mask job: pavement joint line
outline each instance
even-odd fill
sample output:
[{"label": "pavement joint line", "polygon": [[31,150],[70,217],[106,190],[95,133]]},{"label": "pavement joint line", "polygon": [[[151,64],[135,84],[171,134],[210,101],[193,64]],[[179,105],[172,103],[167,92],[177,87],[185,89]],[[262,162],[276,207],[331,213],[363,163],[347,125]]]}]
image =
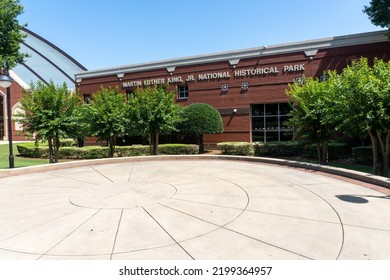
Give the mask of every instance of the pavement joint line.
[{"label": "pavement joint line", "polygon": [[23,211],[29,209],[41,208],[41,207],[50,205],[55,204],[55,205],[59,203],[57,202],[51,202],[51,203],[40,205],[34,207],[20,208],[7,212],[5,213],[7,214],[16,212]]},{"label": "pavement joint line", "polygon": [[132,162],[131,168],[130,171],[128,178],[128,180],[127,180],[130,184],[132,173],[134,168],[135,162]]},{"label": "pavement joint line", "polygon": [[141,208],[158,224],[166,233],[180,248],[193,260],[195,260],[195,259],[182,245],[178,242],[176,240],[160,223],[143,207]]},{"label": "pavement joint line", "polygon": [[96,186],[100,186],[100,184],[93,183],[86,181],[76,179],[67,177],[61,176],[57,174],[53,174],[48,172],[49,173],[44,173],[58,178],[60,178],[68,180],[80,182],[86,184],[94,185]]},{"label": "pavement joint line", "polygon": [[390,229],[385,229],[375,228],[363,226],[349,224],[345,224],[344,222],[344,227],[348,227],[359,228],[369,230],[379,231],[390,232]]},{"label": "pavement joint line", "polygon": [[[251,167],[247,165],[240,165],[240,160],[229,160],[229,165],[221,162],[200,160],[198,165],[196,161],[192,165],[188,160],[188,163],[182,163],[179,161],[181,158],[179,157],[172,159],[177,160],[177,165],[179,168],[174,168],[176,163],[174,161],[169,161],[171,158],[168,157],[168,162],[166,157],[162,157],[164,159],[150,160],[155,163],[150,165],[142,165],[142,160],[122,160],[117,162],[123,166],[126,165],[123,172],[116,172],[116,169],[111,167],[108,169],[102,165],[102,167],[97,167],[97,170],[103,171],[104,174],[110,175],[118,173],[114,178],[119,178],[118,176],[122,176],[125,184],[126,176],[130,175],[127,171],[130,171],[130,161],[133,168],[139,164],[149,168],[145,169],[145,172],[141,170],[141,177],[145,177],[146,174],[151,174],[152,171],[155,177],[160,177],[170,173],[175,173],[175,169],[180,181],[188,182],[197,182],[188,186],[189,189],[178,184],[177,187],[181,191],[185,191],[182,194],[184,198],[192,199],[195,201],[175,198],[175,194],[168,199],[158,201],[156,206],[171,208],[173,212],[174,208],[177,208],[176,211],[180,211],[180,208],[187,215],[191,214],[199,216],[197,219],[211,219],[212,222],[223,224],[233,218],[241,211],[241,215],[245,212],[249,216],[242,216],[242,218],[236,218],[239,223],[232,223],[231,221],[226,224],[226,226],[218,228],[221,229],[217,236],[229,236],[228,231],[238,235],[247,236],[242,238],[243,244],[252,244],[257,247],[258,246],[263,247],[259,244],[257,245],[249,240],[245,241],[246,237],[264,243],[263,240],[270,242],[268,245],[281,244],[279,249],[284,250],[284,247],[300,253],[302,257],[308,258],[310,256],[316,259],[325,256],[327,259],[334,259],[339,250],[339,253],[336,259],[350,258],[351,256],[360,258],[381,258],[388,255],[389,244],[380,244],[390,238],[390,224],[386,222],[387,219],[382,221],[381,219],[388,218],[389,214],[385,214],[386,211],[378,211],[388,209],[390,196],[388,192],[387,196],[379,196],[378,190],[369,186],[369,183],[364,183],[366,186],[352,181],[357,179],[343,178],[340,175],[324,174],[322,171],[313,170],[311,171],[299,167],[278,166],[283,168],[288,168],[290,171],[281,170],[280,172],[266,172],[268,167],[262,168],[263,163],[254,162],[253,160],[241,161],[247,164],[257,164],[257,167]],[[60,200],[71,192],[77,193],[79,188],[76,189],[65,189],[65,192],[59,190],[60,192],[54,192],[59,189],[53,189],[53,194],[48,193],[44,194],[45,197],[52,195],[58,195],[56,198],[52,198],[56,201],[49,204],[47,200],[36,197],[37,193],[31,193],[32,187],[26,189],[21,188],[21,184],[14,188],[7,185],[4,189],[5,196],[3,199],[4,202],[2,210],[4,213],[0,213],[0,217],[12,218],[19,223],[15,227],[7,226],[7,231],[3,233],[12,234],[18,231],[23,231],[26,228],[31,227],[33,231],[11,240],[20,243],[25,237],[31,237],[26,240],[27,245],[31,243],[32,246],[35,238],[40,238],[40,236],[35,233],[46,230],[50,225],[62,224],[70,219],[60,220],[60,221],[49,224],[45,227],[43,223],[42,227],[35,230],[33,228],[36,223],[42,223],[44,219],[52,219],[53,217],[62,214],[63,217],[71,213],[70,211],[75,211],[89,207],[73,207],[68,199],[62,203]],[[323,222],[330,221],[329,223],[336,226],[302,222],[291,222],[293,226],[295,223],[298,225],[307,226],[312,230],[313,238],[331,238],[329,240],[325,239],[326,243],[322,243],[320,247],[303,247],[293,239],[289,241],[287,239],[281,240],[273,236],[257,234],[257,228],[250,227],[251,219],[261,221],[261,215],[249,214],[250,212],[311,221],[313,222]],[[37,177],[33,177],[34,179],[27,177],[21,181],[16,178],[14,181],[23,182],[35,181],[38,182],[41,177],[42,183],[55,185],[68,185],[68,184],[80,185],[81,187],[83,184],[74,183],[74,181],[67,181],[69,178],[80,178],[80,179],[97,181],[102,183],[97,186],[106,187],[109,189],[115,190],[105,180],[99,176],[93,175],[93,173],[87,172],[86,175],[81,176],[84,170],[87,170],[87,166],[77,164],[73,167],[80,168],[80,173],[76,172],[76,176],[71,175],[75,174],[74,171],[62,172],[57,167],[48,166],[41,170],[35,169],[31,171],[40,172]],[[58,246],[65,249],[63,256],[102,256],[105,259],[112,259],[121,252],[114,252],[118,250],[119,242],[121,238],[129,238],[120,234],[123,229],[120,227],[121,219],[118,214],[123,213],[128,208],[124,207],[110,208],[110,209],[117,209],[114,216],[116,220],[110,222],[110,236],[104,239],[108,247],[104,252],[92,252],[89,254],[84,250],[77,254],[77,251],[69,250],[63,247],[64,244],[66,248],[66,240]],[[293,207],[300,201],[296,201],[285,207],[277,208],[273,211],[274,207],[266,207],[268,205],[272,206],[273,200],[265,200],[264,207],[256,207],[252,203],[260,203],[261,206],[262,200],[265,199],[264,196],[258,196],[260,194],[274,193],[278,194],[280,191],[286,191],[286,194],[300,193],[303,201],[317,200],[316,202],[308,202],[309,209],[312,209],[310,206],[321,208],[314,208],[313,210],[322,210],[317,214],[307,215],[305,211],[289,211],[289,207]],[[153,255],[158,253],[162,257],[167,257],[166,253],[174,249],[177,253],[180,253],[179,246],[182,250],[190,250],[186,252],[189,257],[191,257],[189,253],[190,251],[196,258],[201,257],[204,252],[199,257],[197,248],[187,247],[187,243],[183,243],[183,239],[176,242],[176,240],[172,239],[173,236],[176,236],[176,228],[173,230],[167,226],[165,232],[169,235],[172,234],[172,237],[169,239],[165,236],[165,242],[151,243],[147,242],[143,246],[138,245],[127,248],[131,250],[123,253],[150,250],[153,249],[149,246],[157,245],[156,248],[166,247],[170,249],[144,252],[141,256],[153,257]],[[229,186],[229,193],[221,191],[221,199],[211,199],[203,194],[205,196],[203,200],[195,191],[189,191],[199,183],[199,192],[209,192],[209,190],[202,188],[208,184],[215,185],[218,190],[226,189],[226,186]],[[50,247],[61,238],[84,220],[86,215],[89,216],[99,208],[98,204],[94,211],[89,212],[72,212],[74,216],[70,215],[71,220],[74,217],[79,216],[77,213],[84,214],[67,230],[59,232],[50,238]],[[219,183],[210,183],[210,179],[215,178],[215,174],[230,179],[230,183],[236,181],[247,194],[247,208],[241,209],[245,201],[243,194],[241,197],[234,194],[238,191],[234,190],[234,187],[222,182],[220,177],[217,182]],[[42,253],[33,255],[40,255],[39,259],[44,258],[45,256],[57,256],[48,252],[42,256],[43,251],[47,250],[45,243],[31,247],[13,246],[12,244],[18,244],[13,242],[11,243],[7,241],[3,243],[5,247],[13,247],[14,252],[18,252],[19,247],[21,250],[28,250]],[[270,189],[269,192],[255,185],[266,183],[269,181],[263,180],[261,178],[268,177],[270,181],[279,180],[280,183],[285,179],[287,182],[295,182],[283,189],[272,188],[273,186],[265,186]],[[274,254],[263,254],[272,248],[268,247],[269,249],[262,253],[259,252],[251,252],[249,249],[247,253],[244,252],[246,247],[240,246],[244,251],[241,251],[244,256],[253,255],[253,256],[264,255],[265,258],[274,258],[278,256],[283,256],[287,258],[298,258],[286,253],[276,250]],[[351,204],[353,202],[341,199],[337,195],[359,196],[359,197],[367,197],[366,201],[369,203],[361,206],[359,204]],[[161,222],[160,228],[165,230],[161,225],[165,225],[165,219],[159,219],[158,210],[162,210],[157,208],[155,213],[154,208],[149,209],[149,204],[139,205],[146,212],[151,211],[150,214],[156,214],[155,222]],[[3,172],[0,170],[0,177],[31,174],[35,172],[21,170],[19,174],[15,169],[9,172]],[[200,232],[208,231],[211,228],[214,231],[217,229],[184,217],[184,220],[199,226]],[[16,208],[26,205],[25,216],[31,215],[33,223],[28,224],[25,220],[20,218],[23,213],[22,210]],[[199,177],[195,177],[193,174],[186,175],[181,173],[187,166],[194,166],[197,172],[192,172]],[[196,205],[212,205],[213,207],[221,207],[221,211],[216,208],[201,207],[201,213],[191,211],[192,207],[197,207]],[[52,173],[69,177],[61,180],[52,178],[47,175],[51,170],[58,170]],[[362,234],[366,233],[372,237],[371,241],[376,241],[375,244],[370,243],[370,240],[359,242]],[[206,239],[204,237],[198,240],[190,241],[190,245],[204,242],[210,242],[205,232]],[[246,166],[247,170],[253,169],[253,178],[260,178],[257,180],[251,180],[252,177],[245,178],[247,176],[244,172]],[[284,221],[281,219],[269,217],[270,222],[279,220],[278,224],[271,223],[272,226],[284,226],[280,223]],[[321,237],[322,228],[329,228],[331,234]],[[85,188],[81,189],[82,192],[85,189],[93,191],[96,184],[85,185]],[[167,211],[167,218],[174,219],[177,214]],[[157,168],[162,166],[169,166],[168,169],[160,168],[162,174],[156,175]],[[359,209],[363,210],[361,213],[365,219],[356,218],[355,213],[360,213]],[[283,197],[276,196],[276,203],[284,203]],[[321,254],[318,257],[314,249],[316,248],[322,250],[321,252],[326,253],[326,255]],[[3,249],[3,253],[0,253],[1,257],[13,256],[4,252],[9,249]],[[77,234],[85,232],[79,230],[72,234],[72,239],[77,237]],[[168,182],[175,182],[175,175],[169,176]],[[302,240],[303,244],[311,245],[311,239],[304,241],[305,238]],[[138,168],[131,171],[133,174],[131,180],[135,180],[135,175]],[[43,214],[52,211],[46,209],[56,207],[51,215]],[[235,199],[224,199],[223,194],[232,193],[233,195],[224,195]],[[70,204],[68,209],[58,206],[66,203]],[[113,165],[115,161],[107,161],[105,166]],[[232,173],[228,173],[235,165],[241,168],[235,169]],[[190,232],[180,231],[180,223],[177,229],[181,233],[185,233],[184,237],[188,235],[185,234]],[[212,215],[207,210],[214,210],[216,216]],[[212,168],[204,168],[205,163],[213,167]],[[366,254],[371,247],[373,251],[367,256]],[[25,204],[26,199],[31,199],[31,203]],[[187,257],[181,252],[180,257],[183,259]],[[335,178],[334,184],[332,179],[324,179],[325,177]],[[2,196],[4,188],[0,187],[0,192]],[[213,205],[212,203],[221,203],[226,205]],[[289,217],[289,215],[297,215],[302,217]],[[7,198],[12,199],[11,203],[7,203]],[[332,242],[331,240],[336,240],[337,242],[333,244],[327,242]],[[215,251],[213,254],[219,256],[221,254]],[[12,216],[7,216],[8,213],[15,213]],[[27,193],[24,198],[23,192],[26,190]],[[41,191],[45,189],[35,188],[42,193]],[[298,170],[296,175],[292,169]],[[209,174],[213,170],[214,177]],[[368,188],[366,191],[358,187]],[[175,203],[175,201],[182,201],[183,203]],[[225,212],[223,209],[233,209]],[[19,252],[24,254],[31,254],[27,252]],[[311,178],[317,174],[321,176]],[[191,173],[191,170],[182,173]],[[307,172],[308,176],[301,172]],[[187,240],[199,238],[199,236]],[[137,258],[138,254],[132,255]],[[241,226],[249,225],[247,228]],[[153,179],[145,178],[149,181]],[[205,202],[196,201],[197,200],[202,200]],[[148,218],[144,214],[146,221]],[[310,183],[318,181],[319,183]],[[329,183],[320,183],[329,181]],[[305,191],[299,191],[300,188]],[[265,212],[256,210],[265,210]],[[161,234],[161,237],[164,237],[164,234]],[[284,234],[280,235],[282,239]],[[162,245],[170,243],[171,245]],[[305,234],[304,228],[302,233]],[[234,174],[242,174],[243,176]],[[285,199],[293,199],[293,198],[285,198]],[[123,215],[123,223],[125,218]],[[111,195],[105,192],[106,195]],[[39,215],[42,215],[42,220]],[[217,159],[221,161],[224,159]],[[358,193],[353,195],[351,193]],[[115,207],[116,204],[111,205]],[[37,209],[32,211],[30,209]],[[267,213],[269,211],[274,213]],[[98,196],[94,197],[99,199]],[[56,250],[52,249],[51,252]],[[70,168],[70,166],[64,168]],[[320,178],[322,175],[324,178]],[[306,176],[309,180],[306,180]],[[50,186],[46,186],[48,189]],[[249,210],[251,208],[255,210]],[[150,215],[151,218],[155,218]],[[216,236],[213,234],[213,238]],[[62,251],[58,251],[61,254]],[[99,211],[104,211],[101,209]],[[305,218],[307,216],[309,219]],[[373,247],[371,245],[376,245]]]},{"label": "pavement joint line", "polygon": [[50,248],[38,258],[38,260],[42,258],[42,257],[46,255],[52,250],[65,240],[67,238],[70,236],[81,227],[85,224],[91,219],[99,213],[102,209],[100,209],[93,214],[77,227],[73,230],[67,235],[53,246]]},{"label": "pavement joint line", "polygon": [[114,184],[116,183],[101,172],[95,168],[95,167],[91,165],[90,167],[96,172],[108,180],[112,183]]},{"label": "pavement joint line", "polygon": [[336,258],[336,260],[338,260],[343,250],[345,239],[345,232],[343,222],[339,213],[338,212],[331,203],[320,195],[313,191],[298,184],[296,185],[312,193],[320,198],[331,207],[337,216],[340,222],[342,237],[342,241],[341,243],[339,252]]},{"label": "pavement joint line", "polygon": [[197,201],[187,200],[187,199],[171,198],[174,200],[183,201],[193,203],[207,205],[219,207],[229,209],[239,210],[243,210],[243,208],[234,207],[221,205],[208,203]]},{"label": "pavement joint line", "polygon": [[[50,223],[59,219],[63,218],[65,216],[61,216],[54,218],[44,222],[44,223],[39,224],[34,226],[34,227],[28,229],[21,232],[19,232],[11,236],[8,236],[8,237],[1,240],[0,241],[1,242],[5,241],[11,238],[13,238],[17,236],[40,227],[46,224]],[[77,209],[68,213],[71,214],[80,210],[82,209]],[[1,250],[1,246],[0,248]],[[37,254],[39,254],[38,252]]]},{"label": "pavement joint line", "polygon": [[168,206],[166,205],[161,204],[161,205],[178,212],[189,216],[209,224],[216,226],[217,228],[208,232],[202,234],[195,237],[184,240],[179,243],[182,243],[202,237],[215,231],[217,231],[223,229],[243,236],[256,241],[267,245],[296,255],[303,257],[307,259],[312,259],[312,258],[305,256],[301,254],[279,246],[256,238],[243,233],[237,231],[226,227],[226,226],[230,224],[239,218],[246,210],[242,211],[239,215],[232,220],[227,223],[223,225],[219,225],[214,223],[195,216],[182,211]]},{"label": "pavement joint line", "polygon": [[[21,221],[25,219],[28,219],[32,217],[38,216],[43,214],[48,213],[55,211],[57,211],[64,208],[64,209],[69,208],[69,205],[65,205],[67,206],[61,206],[63,207],[56,208],[41,212],[28,216],[22,216],[24,217],[16,220],[14,220],[4,223],[0,223],[0,226]],[[77,210],[79,210],[78,208]]]},{"label": "pavement joint line", "polygon": [[153,178],[156,174],[159,174],[162,170],[166,168],[168,166],[163,165],[165,166],[160,167],[156,170],[147,176],[141,181],[144,181],[146,183],[148,182],[149,178]]},{"label": "pavement joint line", "polygon": [[[278,178],[280,180],[287,182],[288,182],[293,185],[291,186],[293,187],[295,186],[303,189],[309,192],[318,197],[331,207],[332,211],[333,210],[337,217],[340,223],[341,229],[341,236],[342,240],[338,254],[336,258],[336,260],[338,260],[343,250],[345,239],[345,232],[343,222],[338,212],[331,203],[320,195],[304,186],[303,184],[297,184],[286,179]],[[275,178],[275,176],[270,174],[267,176],[274,178]]]},{"label": "pavement joint line", "polygon": [[110,259],[111,261],[114,253],[114,252],[117,239],[117,238],[119,231],[123,215],[123,211],[124,211],[122,208],[120,216],[118,223],[117,230],[115,236],[113,245],[110,257]]}]

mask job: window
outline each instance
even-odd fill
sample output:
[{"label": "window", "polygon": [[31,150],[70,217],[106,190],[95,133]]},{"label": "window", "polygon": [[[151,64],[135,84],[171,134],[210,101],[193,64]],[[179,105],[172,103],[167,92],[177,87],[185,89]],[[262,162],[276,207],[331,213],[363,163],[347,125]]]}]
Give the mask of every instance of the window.
[{"label": "window", "polygon": [[91,98],[91,94],[83,94],[83,99],[85,103],[89,104],[91,100],[92,96]]},{"label": "window", "polygon": [[255,104],[251,106],[252,130],[252,141],[260,141],[264,142],[279,141],[288,141],[292,139],[292,128],[287,126],[285,123],[288,118],[288,114],[290,110],[288,103],[274,103],[272,104]]},{"label": "window", "polygon": [[187,99],[189,95],[188,90],[188,86],[186,85],[184,86],[179,86],[177,87],[178,95],[178,99]]}]

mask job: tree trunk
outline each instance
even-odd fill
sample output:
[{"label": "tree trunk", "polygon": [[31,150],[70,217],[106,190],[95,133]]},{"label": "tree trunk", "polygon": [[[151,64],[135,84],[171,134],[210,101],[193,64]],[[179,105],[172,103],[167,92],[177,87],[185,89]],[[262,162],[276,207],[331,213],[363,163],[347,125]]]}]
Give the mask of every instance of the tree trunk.
[{"label": "tree trunk", "polygon": [[153,155],[158,155],[158,151],[159,139],[159,132],[160,131],[156,130],[154,136],[155,137],[154,142],[153,151]]},{"label": "tree trunk", "polygon": [[58,156],[60,145],[60,141],[58,136],[57,133],[54,139],[53,138],[54,142],[54,163],[58,163]]},{"label": "tree trunk", "polygon": [[203,139],[203,135],[199,135],[198,137],[199,153],[199,154],[204,153],[204,146]]},{"label": "tree trunk", "polygon": [[389,163],[389,145],[390,139],[390,135],[389,131],[385,136],[381,133],[377,131],[377,135],[380,145],[381,156],[382,158],[381,163],[382,163],[380,171],[380,175],[386,177],[388,177]]},{"label": "tree trunk", "polygon": [[157,155],[158,153],[159,136],[159,131],[157,130],[155,130],[150,133],[151,151],[151,155]]},{"label": "tree trunk", "polygon": [[53,156],[53,145],[52,138],[50,137],[48,137],[49,154],[49,161],[50,165],[52,163],[54,163]]},{"label": "tree trunk", "polygon": [[326,142],[322,142],[322,163],[323,165],[327,165],[328,161],[328,143]]},{"label": "tree trunk", "polygon": [[83,138],[77,138],[77,147],[80,147],[78,148],[83,147],[84,147],[84,143],[85,139]]},{"label": "tree trunk", "polygon": [[319,164],[322,164],[322,160],[321,151],[320,143],[317,143],[317,148],[318,160]]},{"label": "tree trunk", "polygon": [[374,134],[370,131],[368,133],[370,137],[373,149],[373,174],[378,175],[379,173],[378,153],[378,140]]},{"label": "tree trunk", "polygon": [[386,146],[385,147],[384,170],[384,176],[388,177],[389,175],[389,163],[390,145],[390,132],[387,132],[385,143]]},{"label": "tree trunk", "polygon": [[114,157],[115,141],[115,135],[111,135],[109,138],[108,145],[109,143],[109,157],[112,158]]}]

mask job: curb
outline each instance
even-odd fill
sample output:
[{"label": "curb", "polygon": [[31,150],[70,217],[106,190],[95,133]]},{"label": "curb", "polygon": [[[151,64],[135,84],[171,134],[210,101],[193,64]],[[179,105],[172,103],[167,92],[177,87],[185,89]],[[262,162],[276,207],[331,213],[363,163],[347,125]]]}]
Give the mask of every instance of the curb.
[{"label": "curb", "polygon": [[145,156],[133,157],[111,158],[87,160],[68,162],[53,164],[41,165],[11,169],[4,169],[0,170],[0,178],[44,172],[65,169],[97,165],[112,164],[134,162],[156,161],[173,160],[222,160],[241,161],[257,163],[264,163],[276,165],[285,166],[296,168],[301,168],[309,170],[319,171],[348,178],[383,187],[390,189],[390,179],[384,177],[347,169],[302,162],[288,160],[271,158],[242,156],[222,155],[165,155],[161,156]]}]

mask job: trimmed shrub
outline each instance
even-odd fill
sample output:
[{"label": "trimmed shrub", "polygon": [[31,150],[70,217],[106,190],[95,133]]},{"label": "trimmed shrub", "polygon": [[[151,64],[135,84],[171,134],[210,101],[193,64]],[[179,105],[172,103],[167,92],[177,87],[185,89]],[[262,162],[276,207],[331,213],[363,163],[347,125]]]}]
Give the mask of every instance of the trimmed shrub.
[{"label": "trimmed shrub", "polygon": [[[350,149],[346,143],[339,143],[333,142],[335,143],[329,143],[328,148],[328,156],[329,160],[337,160],[341,158],[346,158],[349,154],[350,156]],[[305,157],[312,158],[318,158],[317,147],[314,143],[309,145],[305,146],[303,154]]]},{"label": "trimmed shrub", "polygon": [[27,143],[25,144],[17,145],[17,149],[20,155],[24,157],[35,158],[49,158],[49,148],[46,146],[37,147],[33,144],[35,143]]},{"label": "trimmed shrub", "polygon": [[134,145],[132,146],[116,146],[115,149],[116,156],[119,157],[139,156],[143,156],[150,155],[150,150],[149,146],[141,145]]},{"label": "trimmed shrub", "polygon": [[283,157],[294,156],[298,156],[302,154],[304,149],[304,145],[297,142],[287,141],[285,142],[266,142],[268,143],[258,142],[254,143],[254,152],[255,156],[275,156]]},{"label": "trimmed shrub", "polygon": [[369,165],[373,163],[373,155],[372,146],[359,146],[361,147],[356,147],[352,148],[352,152],[354,161],[356,163]]},{"label": "trimmed shrub", "polygon": [[198,145],[178,144],[161,144],[163,145],[159,145],[158,150],[159,154],[164,155],[171,155],[190,154],[198,154],[199,152],[199,147]]},{"label": "trimmed shrub", "polygon": [[75,140],[70,138],[65,138],[67,139],[60,139],[60,147],[73,147],[78,146],[75,144],[77,144]]},{"label": "trimmed shrub", "polygon": [[[60,159],[90,159],[107,158],[109,149],[108,147],[94,146],[87,146],[82,148],[74,147],[61,147],[58,155]],[[198,145],[174,144],[163,144],[159,146],[159,153],[165,155],[192,154],[196,154],[200,151]],[[47,146],[36,147],[30,143],[27,144],[23,144],[17,145],[18,150],[20,155],[24,157],[37,158],[49,158],[49,150]],[[150,150],[149,146],[137,145],[131,146],[116,146],[116,157],[141,156],[150,155]]]},{"label": "trimmed shrub", "polygon": [[218,148],[221,149],[221,153],[224,155],[233,155],[252,156],[254,153],[254,151],[252,143],[244,142],[223,142],[217,144]]}]

